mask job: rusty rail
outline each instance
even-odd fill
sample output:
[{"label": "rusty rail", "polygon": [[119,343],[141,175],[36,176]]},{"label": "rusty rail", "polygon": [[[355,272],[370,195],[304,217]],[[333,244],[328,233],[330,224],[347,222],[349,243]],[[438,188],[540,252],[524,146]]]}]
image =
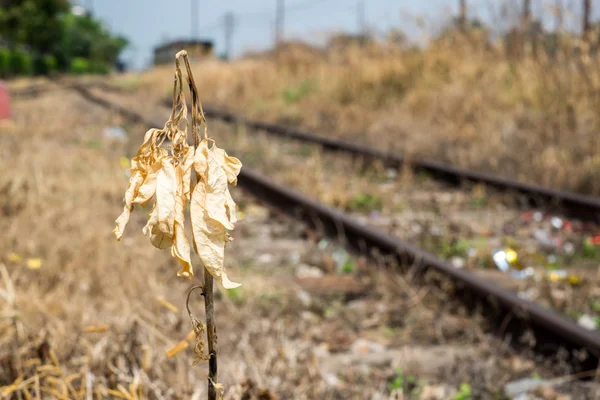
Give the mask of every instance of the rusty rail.
[{"label": "rusty rail", "polygon": [[[558,190],[538,185],[526,183],[489,174],[469,170],[430,160],[409,160],[400,154],[388,152],[346,141],[324,137],[311,132],[290,126],[248,119],[230,112],[208,106],[203,109],[207,117],[221,120],[225,122],[244,125],[249,128],[259,130],[282,137],[321,146],[324,150],[349,154],[369,162],[380,161],[387,167],[400,168],[406,164],[415,172],[426,172],[436,179],[451,185],[458,186],[468,183],[482,183],[489,187],[499,191],[522,195],[530,207],[544,207],[552,211],[566,216],[596,223],[600,223],[600,198],[571,192]],[[97,81],[89,85],[108,91],[119,92],[119,88],[110,85],[102,81]],[[34,96],[43,92],[44,88],[34,88],[34,90],[23,89],[20,96]],[[165,105],[171,108],[171,100],[166,100]],[[105,101],[98,97],[97,101]],[[131,117],[135,120],[135,112]],[[67,87],[73,87],[72,83]]]},{"label": "rusty rail", "polygon": [[404,156],[337,139],[332,139],[290,126],[247,119],[229,112],[205,106],[204,110],[207,117],[214,118],[227,122],[243,125],[247,127],[283,137],[321,146],[325,150],[346,153],[370,161],[380,161],[387,167],[400,168],[406,164],[415,172],[426,172],[436,179],[452,185],[458,186],[467,183],[482,183],[499,191],[524,195],[529,205],[534,207],[543,206],[550,207],[558,212],[571,217],[594,222],[600,222],[600,198],[550,188],[474,171],[430,160],[407,160]]}]

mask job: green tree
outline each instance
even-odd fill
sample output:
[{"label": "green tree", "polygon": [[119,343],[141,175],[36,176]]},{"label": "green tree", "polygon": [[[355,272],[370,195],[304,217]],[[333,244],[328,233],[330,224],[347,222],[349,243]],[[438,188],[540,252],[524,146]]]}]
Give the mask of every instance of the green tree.
[{"label": "green tree", "polygon": [[91,64],[95,65],[95,70],[103,70],[111,66],[116,62],[121,51],[129,44],[125,38],[118,36],[114,36],[98,21],[94,19],[89,15],[78,16],[71,14],[65,14],[62,19],[64,30],[60,46],[60,50],[62,59],[71,60],[75,58],[84,58],[89,60]]},{"label": "green tree", "polygon": [[34,52],[41,54],[50,53],[55,45],[60,39],[62,35],[62,26],[59,16],[63,13],[68,12],[70,6],[68,0],[0,0],[0,35],[11,47],[18,45],[26,46]]},{"label": "green tree", "polygon": [[[75,15],[71,13],[69,0],[0,0],[0,49],[7,48],[11,55],[9,72],[21,74],[32,69],[36,74],[48,74],[57,70],[64,71],[75,70],[79,73],[84,73],[81,68],[86,65],[85,72],[107,73],[118,59],[119,54],[128,45],[125,38],[111,34],[101,23],[90,15]],[[0,74],[6,74],[5,67],[1,67]],[[27,52],[27,57],[23,56],[22,51]],[[6,64],[6,59],[0,61]]]}]

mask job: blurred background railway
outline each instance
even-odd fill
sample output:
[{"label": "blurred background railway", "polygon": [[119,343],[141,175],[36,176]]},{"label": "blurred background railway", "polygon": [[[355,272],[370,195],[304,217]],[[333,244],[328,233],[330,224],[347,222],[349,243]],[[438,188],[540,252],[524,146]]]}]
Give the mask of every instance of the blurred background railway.
[{"label": "blurred background railway", "polygon": [[[600,320],[600,235],[598,199],[600,192],[600,63],[600,4],[592,0],[439,0],[424,2],[313,0],[232,1],[0,0],[0,178],[0,393],[9,398],[27,398],[41,392],[52,398],[199,398],[204,395],[204,365],[190,368],[189,328],[182,303],[188,283],[175,280],[172,260],[151,248],[141,235],[141,218],[132,221],[129,240],[116,244],[110,234],[127,178],[129,161],[146,128],[169,115],[174,53],[185,48],[190,55],[202,100],[209,111],[209,132],[248,168],[341,212],[352,221],[339,232],[335,221],[317,220],[305,210],[305,225],[258,204],[283,195],[261,189],[234,192],[241,222],[228,252],[230,273],[245,284],[240,290],[218,292],[222,377],[229,398],[383,398],[463,399],[494,398],[591,399],[600,397],[600,385],[576,380],[594,375]],[[436,170],[438,165],[554,190],[581,201],[562,207],[535,193],[500,192],[480,179],[465,180]],[[497,309],[461,301],[480,286],[459,286],[473,276],[502,288],[493,295],[510,301]],[[354,151],[331,153],[318,144],[340,139]],[[377,255],[359,251],[365,240],[389,251]],[[420,281],[412,273],[424,266],[439,273]],[[586,206],[585,217],[571,218],[579,203]],[[527,315],[528,301],[544,308]],[[548,321],[562,327],[541,332]],[[390,153],[395,163],[378,156]],[[366,160],[361,151],[377,155]]]}]

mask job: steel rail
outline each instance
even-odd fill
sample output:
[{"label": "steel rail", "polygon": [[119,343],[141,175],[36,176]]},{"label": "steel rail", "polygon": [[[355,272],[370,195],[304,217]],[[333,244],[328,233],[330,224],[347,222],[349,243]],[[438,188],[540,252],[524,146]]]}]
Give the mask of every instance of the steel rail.
[{"label": "steel rail", "polygon": [[498,191],[509,192],[525,195],[528,204],[535,207],[540,206],[550,206],[556,210],[570,217],[596,222],[600,222],[600,198],[550,188],[474,171],[431,160],[409,160],[399,154],[380,150],[366,146],[346,141],[324,137],[308,131],[285,125],[248,119],[230,112],[206,106],[204,110],[207,117],[214,118],[227,122],[243,125],[247,127],[283,137],[321,146],[325,150],[350,154],[369,161],[381,161],[386,167],[400,168],[406,164],[415,172],[426,172],[436,179],[457,186],[468,182],[475,183],[482,183]]},{"label": "steel rail", "polygon": [[[469,271],[459,269],[412,245],[373,228],[363,225],[340,211],[324,205],[295,190],[274,182],[244,166],[239,176],[238,184],[245,191],[265,204],[302,221],[335,239],[343,238],[344,244],[352,251],[369,255],[391,256],[404,268],[411,266],[421,273],[434,270],[455,284],[455,296],[471,309],[479,308],[496,333],[510,341],[517,348],[523,347],[521,340],[527,332],[531,332],[535,340],[528,345],[540,354],[554,356],[565,349],[574,372],[597,370],[600,357],[600,334],[585,329],[566,317],[532,302],[520,298],[514,293],[477,276]],[[93,94],[83,87],[74,87],[82,96],[90,101],[118,112],[128,119],[149,126],[159,127],[161,124]]]},{"label": "steel rail", "polygon": [[[244,125],[249,128],[259,130],[279,136],[321,146],[325,150],[350,154],[368,162],[381,161],[386,167],[400,168],[406,164],[415,172],[424,172],[430,174],[433,178],[455,186],[459,186],[468,183],[482,183],[489,187],[502,192],[507,192],[524,196],[527,204],[533,207],[545,207],[566,216],[596,223],[600,223],[600,198],[571,192],[558,190],[534,184],[526,183],[502,177],[461,168],[431,160],[409,160],[400,154],[388,152],[346,141],[324,137],[311,132],[294,127],[273,123],[248,119],[230,112],[207,106],[203,108],[207,117],[218,119],[225,122]],[[107,91],[118,92],[122,90],[101,81],[87,84]],[[40,87],[33,90],[23,89],[20,96],[35,96],[46,90]],[[167,100],[164,105],[171,107],[171,101]],[[72,83],[67,87],[74,87]]]}]

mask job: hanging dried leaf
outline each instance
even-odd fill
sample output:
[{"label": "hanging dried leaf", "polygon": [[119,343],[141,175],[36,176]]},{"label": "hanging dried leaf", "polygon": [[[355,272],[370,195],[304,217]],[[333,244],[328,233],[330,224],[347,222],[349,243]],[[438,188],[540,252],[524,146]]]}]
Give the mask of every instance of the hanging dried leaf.
[{"label": "hanging dried leaf", "polygon": [[131,212],[133,209],[133,200],[137,195],[139,189],[144,179],[142,175],[141,171],[137,170],[131,177],[128,187],[126,191],[124,199],[125,205],[122,213],[116,220],[116,226],[113,231],[118,241],[122,238],[125,228],[129,221]]},{"label": "hanging dried leaf", "polygon": [[192,166],[194,162],[195,151],[193,147],[189,147],[184,157],[182,162],[179,167],[181,173],[182,189],[182,194],[186,200],[190,200],[191,196],[191,178]]},{"label": "hanging dried leaf", "polygon": [[233,185],[237,185],[237,176],[239,175],[242,165],[241,161],[235,157],[228,156],[225,150],[218,148],[214,143],[212,149],[217,162],[221,165],[225,172],[227,176],[228,182]]},{"label": "hanging dried leaf", "polygon": [[[117,218],[114,232],[117,239],[121,238],[135,204],[146,205],[154,199],[154,203],[143,232],[155,247],[162,249],[170,248],[172,255],[182,264],[177,276],[190,278],[194,275],[191,260],[191,244],[185,232],[185,213],[189,200],[192,224],[193,246],[209,273],[226,288],[234,288],[241,285],[230,281],[224,269],[224,250],[227,242],[232,240],[228,232],[233,229],[236,222],[236,205],[229,192],[228,184],[236,185],[242,164],[237,158],[229,156],[224,150],[217,147],[213,140],[208,139],[204,115],[199,101],[187,59],[188,83],[193,94],[192,115],[192,127],[196,148],[187,145],[187,109],[183,92],[183,82],[178,57],[187,53],[181,51],[176,58],[175,84],[173,94],[173,109],[170,117],[163,129],[151,129],[146,132],[143,142],[136,155],[131,161],[131,177],[124,199],[125,204],[122,214]],[[192,189],[192,165],[197,175],[197,185]],[[201,141],[199,129],[204,122],[204,134]],[[185,128],[180,122],[186,122]]]},{"label": "hanging dried leaf", "polygon": [[229,193],[227,175],[214,152],[215,146],[208,150],[208,140],[204,139],[197,148],[195,159],[195,166],[199,180],[192,195],[190,212],[191,216],[195,248],[203,264],[212,276],[227,289],[238,287],[240,284],[230,281],[224,269],[224,249],[227,242],[231,240],[226,230],[232,230],[236,221],[235,216],[235,204]]},{"label": "hanging dried leaf", "polygon": [[156,184],[155,180],[157,172],[157,162],[160,169],[160,160],[155,157],[156,150],[160,157],[161,154],[160,149],[154,149],[153,142],[160,131],[156,129],[151,129],[146,132],[143,143],[136,155],[131,161],[131,176],[124,200],[125,204],[122,214],[116,220],[116,226],[113,232],[118,240],[120,240],[128,223],[130,216],[134,204],[145,204],[151,199],[154,194]]},{"label": "hanging dried leaf", "polygon": [[157,176],[156,189],[156,201],[153,208],[148,222],[143,229],[143,234],[151,238],[151,243],[156,247],[162,249],[170,247],[173,243],[176,197],[177,183],[175,167],[171,163],[170,158],[162,158],[162,166]]},{"label": "hanging dried leaf", "polygon": [[190,243],[184,229],[185,215],[184,216],[187,201],[190,197],[189,191],[190,191],[191,172],[193,160],[194,149],[190,148],[187,152],[182,163],[176,167],[177,181],[177,192],[175,210],[175,218],[173,244],[171,250],[172,256],[178,259],[182,266],[177,275],[189,278],[194,277],[190,256],[191,248]]}]

